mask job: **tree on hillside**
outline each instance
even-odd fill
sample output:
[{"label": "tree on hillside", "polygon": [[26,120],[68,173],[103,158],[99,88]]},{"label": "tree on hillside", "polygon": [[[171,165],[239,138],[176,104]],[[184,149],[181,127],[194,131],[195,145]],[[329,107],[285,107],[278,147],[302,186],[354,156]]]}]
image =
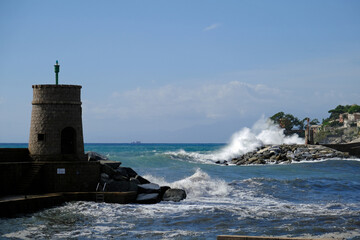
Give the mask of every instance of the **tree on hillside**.
[{"label": "tree on hillside", "polygon": [[291,114],[286,114],[283,112],[279,112],[270,117],[271,121],[272,120],[276,123],[277,123],[282,127],[289,131],[290,130],[291,130],[295,127],[301,129],[302,126],[303,128],[302,122],[296,117],[295,117]]},{"label": "tree on hillside", "polygon": [[334,120],[338,119],[340,114],[345,113],[346,113],[349,107],[347,104],[347,106],[339,105],[334,109],[332,109],[327,112],[330,113],[329,120]]},{"label": "tree on hillside", "polygon": [[319,120],[315,118],[316,119],[312,119],[309,124],[312,125],[316,125],[320,124],[320,121]]},{"label": "tree on hillside", "polygon": [[352,105],[348,110],[348,113],[352,114],[355,113],[360,112],[360,106],[355,104],[356,105]]}]

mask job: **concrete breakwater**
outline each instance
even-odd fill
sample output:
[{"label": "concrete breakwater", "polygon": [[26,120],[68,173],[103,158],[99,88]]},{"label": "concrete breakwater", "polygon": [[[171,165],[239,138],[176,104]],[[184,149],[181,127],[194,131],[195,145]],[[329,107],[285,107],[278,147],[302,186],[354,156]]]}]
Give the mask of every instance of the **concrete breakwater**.
[{"label": "concrete breakwater", "polygon": [[[272,164],[289,163],[303,161],[308,161],[324,159],[339,158],[350,158],[349,153],[345,152],[341,152],[324,146],[318,145],[288,145],[284,144],[282,145],[266,145],[259,148],[253,151],[247,153],[243,155],[232,159],[231,164],[241,165],[258,164]],[[226,164],[229,162],[217,162]]]}]

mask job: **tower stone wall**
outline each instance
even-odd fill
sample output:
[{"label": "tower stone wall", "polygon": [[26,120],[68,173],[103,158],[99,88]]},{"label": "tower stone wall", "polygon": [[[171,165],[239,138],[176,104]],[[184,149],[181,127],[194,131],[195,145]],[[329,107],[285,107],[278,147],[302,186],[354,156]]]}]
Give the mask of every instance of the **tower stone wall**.
[{"label": "tower stone wall", "polygon": [[56,161],[63,160],[84,160],[84,149],[83,136],[82,119],[81,96],[81,86],[75,85],[33,85],[33,95],[31,121],[29,144],[29,152],[33,159],[38,160],[52,160]]}]

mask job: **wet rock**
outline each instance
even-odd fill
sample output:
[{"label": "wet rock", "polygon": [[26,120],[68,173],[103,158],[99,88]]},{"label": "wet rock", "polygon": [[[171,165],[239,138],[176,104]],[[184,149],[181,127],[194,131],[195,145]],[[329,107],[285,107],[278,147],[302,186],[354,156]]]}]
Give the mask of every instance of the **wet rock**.
[{"label": "wet rock", "polygon": [[111,179],[115,174],[116,176],[116,171],[110,166],[106,164],[105,164],[101,166],[101,172],[104,173],[106,173]]},{"label": "wet rock", "polygon": [[114,172],[116,173],[112,176],[114,180],[119,181],[128,181],[131,180],[127,177],[120,174],[116,172]]},{"label": "wet rock", "polygon": [[86,153],[87,160],[90,161],[108,160],[110,160],[105,156],[95,152],[90,151]]},{"label": "wet rock", "polygon": [[255,160],[254,164],[264,164],[267,162],[263,159],[260,159],[256,161]]},{"label": "wet rock", "polygon": [[109,175],[105,173],[101,173],[100,178],[101,183],[105,183],[109,181],[110,179]]},{"label": "wet rock", "polygon": [[180,189],[168,189],[164,194],[162,200],[167,201],[171,201],[178,202],[186,198],[186,192],[184,190]]},{"label": "wet rock", "polygon": [[238,165],[256,164],[273,163],[287,163],[326,158],[347,158],[350,156],[346,153],[341,152],[319,145],[297,145],[285,145],[265,146],[254,151],[232,159],[231,162]]},{"label": "wet rock", "polygon": [[100,182],[100,187],[95,191],[114,192],[137,192],[137,203],[144,203],[148,204],[153,203],[157,203],[166,195],[165,199],[168,199],[165,201],[179,201],[186,198],[186,194],[184,190],[178,189],[171,191],[170,187],[165,186],[161,187],[157,184],[152,183],[146,179],[136,173],[133,169],[126,167],[120,167],[121,162],[107,161],[100,160],[101,167]]},{"label": "wet rock", "polygon": [[151,182],[149,181],[148,180],[144,178],[139,175],[136,175],[135,179],[136,179],[142,184],[147,184]]},{"label": "wet rock", "polygon": [[158,203],[160,201],[159,194],[160,193],[140,193],[142,194],[138,194],[137,197],[136,201],[137,203],[148,204]]},{"label": "wet rock", "polygon": [[164,195],[167,190],[172,189],[168,186],[161,186],[160,189],[160,197],[159,195],[160,199],[162,199]]},{"label": "wet rock", "polygon": [[116,170],[117,173],[130,179],[131,177],[135,178],[138,174],[131,168],[125,167],[118,167]]},{"label": "wet rock", "polygon": [[138,185],[138,192],[141,193],[160,193],[160,186],[157,184],[153,183],[149,183],[147,184],[142,184]]},{"label": "wet rock", "polygon": [[142,184],[141,183],[138,179],[134,178],[130,178],[130,180],[128,181],[136,183],[138,185]]},{"label": "wet rock", "polygon": [[252,157],[250,158],[249,158],[247,162],[249,163],[247,164],[251,164],[257,161],[259,159],[256,157]]}]

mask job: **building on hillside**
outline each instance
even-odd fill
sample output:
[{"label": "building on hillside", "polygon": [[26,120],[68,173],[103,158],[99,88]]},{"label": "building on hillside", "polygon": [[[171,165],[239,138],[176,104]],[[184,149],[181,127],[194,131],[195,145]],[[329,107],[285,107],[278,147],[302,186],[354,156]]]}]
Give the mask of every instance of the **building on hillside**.
[{"label": "building on hillside", "polygon": [[351,114],[348,114],[348,119],[351,123],[356,122],[358,122],[360,119],[360,113],[355,113]]},{"label": "building on hillside", "polygon": [[340,123],[344,123],[345,119],[349,118],[348,117],[348,113],[342,113],[344,114],[340,114],[339,117],[338,122]]}]

